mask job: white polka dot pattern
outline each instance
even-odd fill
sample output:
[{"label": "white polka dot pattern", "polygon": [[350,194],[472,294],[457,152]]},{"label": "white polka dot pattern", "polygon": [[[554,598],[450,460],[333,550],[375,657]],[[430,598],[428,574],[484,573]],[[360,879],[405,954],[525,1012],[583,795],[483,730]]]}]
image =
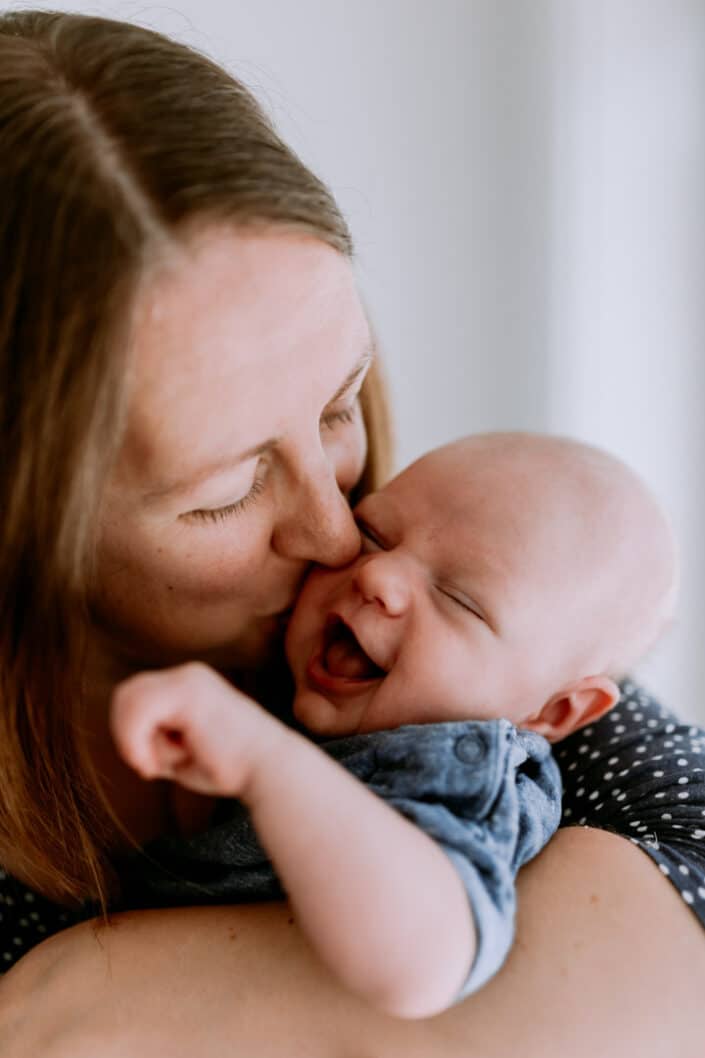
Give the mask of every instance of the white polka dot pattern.
[{"label": "white polka dot pattern", "polygon": [[0,868],[0,974],[4,973],[30,949],[51,935],[96,913],[87,909],[83,912],[71,911],[52,903],[9,876]]},{"label": "white polka dot pattern", "polygon": [[556,745],[555,754],[562,773],[564,789],[562,826],[571,825],[598,827],[626,836],[652,859],[705,927],[705,729],[683,723],[628,680],[622,684],[622,696],[616,707],[595,724],[585,728]]}]

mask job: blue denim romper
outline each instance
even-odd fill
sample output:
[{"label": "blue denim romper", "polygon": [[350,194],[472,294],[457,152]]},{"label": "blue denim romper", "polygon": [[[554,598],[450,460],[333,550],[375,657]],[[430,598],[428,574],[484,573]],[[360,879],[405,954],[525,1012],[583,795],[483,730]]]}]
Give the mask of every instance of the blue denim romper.
[{"label": "blue denim romper", "polygon": [[[319,747],[436,841],[451,860],[465,887],[476,927],[477,945],[474,961],[456,1001],[481,987],[500,967],[512,944],[516,903],[515,882],[517,870],[540,851],[558,827],[561,816],[561,776],[545,738],[516,728],[508,720],[498,719],[407,726],[320,743]],[[259,842],[246,809],[237,801],[220,802],[216,823],[206,832],[190,839],[163,837],[153,842],[122,871],[126,906],[164,906],[168,904],[252,902],[283,897],[283,891]],[[345,824],[341,820],[340,841],[345,843]],[[305,826],[305,820],[291,819],[292,826]]]}]

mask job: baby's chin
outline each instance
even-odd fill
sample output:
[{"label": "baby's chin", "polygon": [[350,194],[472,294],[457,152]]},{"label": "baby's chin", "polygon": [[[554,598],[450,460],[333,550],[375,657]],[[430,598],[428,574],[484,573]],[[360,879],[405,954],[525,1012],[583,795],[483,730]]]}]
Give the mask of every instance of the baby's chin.
[{"label": "baby's chin", "polygon": [[362,711],[357,706],[353,707],[348,703],[344,706],[339,706],[318,693],[306,687],[297,689],[293,704],[293,712],[296,719],[308,732],[323,737],[340,737],[356,733]]}]

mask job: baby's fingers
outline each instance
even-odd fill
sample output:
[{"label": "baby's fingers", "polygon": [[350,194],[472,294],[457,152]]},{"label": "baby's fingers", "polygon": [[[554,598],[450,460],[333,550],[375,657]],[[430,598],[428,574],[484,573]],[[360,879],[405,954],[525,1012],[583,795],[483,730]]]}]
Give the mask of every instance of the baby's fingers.
[{"label": "baby's fingers", "polygon": [[167,674],[161,673],[143,673],[128,679],[118,686],[113,695],[110,721],[111,731],[118,750],[125,761],[146,779],[171,775],[188,755],[183,729],[179,716],[179,707]]},{"label": "baby's fingers", "polygon": [[286,728],[245,695],[236,690],[214,671],[196,661],[169,669],[136,675],[121,683],[114,692],[111,713],[111,730],[119,752],[128,764],[145,778],[171,778],[200,792],[216,792],[225,796],[240,796],[256,771],[288,733]]},{"label": "baby's fingers", "polygon": [[191,762],[192,758],[185,736],[182,732],[174,728],[160,728],[154,731],[152,738],[151,758],[155,769],[151,777],[173,778],[179,770]]}]

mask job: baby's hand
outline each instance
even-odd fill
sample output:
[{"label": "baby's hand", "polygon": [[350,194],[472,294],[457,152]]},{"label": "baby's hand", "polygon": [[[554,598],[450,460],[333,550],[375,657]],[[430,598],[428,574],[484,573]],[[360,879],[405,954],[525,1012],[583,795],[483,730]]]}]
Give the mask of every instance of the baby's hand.
[{"label": "baby's hand", "polygon": [[146,779],[163,778],[175,781],[196,792],[219,796],[242,796],[259,769],[288,730],[251,699],[233,687],[207,666],[194,662],[170,669],[136,675],[119,684],[113,695],[110,721],[112,734],[119,751],[128,764]]}]

